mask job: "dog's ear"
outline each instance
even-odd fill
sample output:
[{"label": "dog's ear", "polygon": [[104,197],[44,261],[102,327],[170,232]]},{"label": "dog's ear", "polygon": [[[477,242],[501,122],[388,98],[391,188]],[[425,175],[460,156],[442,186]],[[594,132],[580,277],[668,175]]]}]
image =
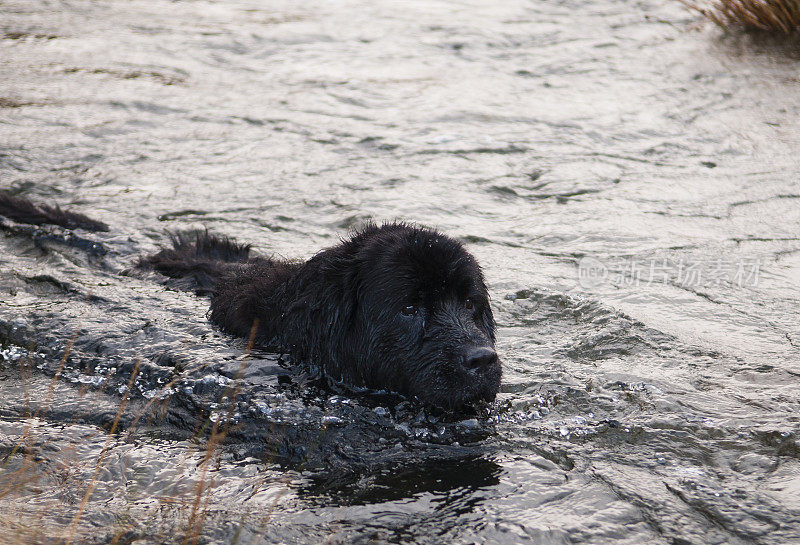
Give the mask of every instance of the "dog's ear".
[{"label": "dog's ear", "polygon": [[352,271],[346,271],[340,279],[337,286],[332,291],[332,296],[329,302],[331,306],[330,312],[332,322],[331,326],[336,331],[330,331],[338,337],[343,337],[354,324],[356,313],[358,306],[358,282]]},{"label": "dog's ear", "polygon": [[335,339],[344,339],[354,325],[358,303],[359,282],[357,268],[352,262],[352,258],[348,256],[336,256],[325,264],[323,276],[325,280],[320,299],[321,305],[320,311],[325,312],[325,318],[320,325],[324,328],[324,335],[320,338]]},{"label": "dog's ear", "polygon": [[351,375],[354,368],[354,360],[363,347],[358,345],[359,336],[354,334],[358,301],[358,282],[353,267],[346,265],[342,256],[338,255],[324,264],[317,281],[314,285],[317,291],[314,307],[311,311],[316,317],[309,316],[309,325],[312,329],[313,340],[308,344],[319,359],[319,363],[326,369],[327,375],[335,380],[355,380]]}]

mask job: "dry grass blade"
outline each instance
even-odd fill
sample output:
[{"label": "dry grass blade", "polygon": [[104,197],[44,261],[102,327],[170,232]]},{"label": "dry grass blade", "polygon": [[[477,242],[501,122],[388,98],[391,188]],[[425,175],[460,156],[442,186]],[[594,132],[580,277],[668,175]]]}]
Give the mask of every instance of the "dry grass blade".
[{"label": "dry grass blade", "polygon": [[[65,365],[80,329],[80,324],[71,339],[67,343],[64,354],[54,375],[51,380],[43,402],[28,421],[20,439],[0,465],[0,469],[4,469],[13,457],[21,449],[22,445],[32,439],[31,433],[33,424],[42,412],[48,412],[57,381]],[[28,475],[37,463],[34,458],[34,451],[32,447],[27,450],[26,458],[21,468],[11,474],[11,484],[0,492],[0,499],[20,489],[33,478]],[[24,368],[20,372],[25,375]]]},{"label": "dry grass blade", "polygon": [[685,5],[691,9],[700,13],[724,29],[739,28],[780,33],[786,35],[798,35],[800,30],[800,0],[702,0],[698,2],[693,2],[689,0],[679,0]]},{"label": "dry grass blade", "polygon": [[65,541],[65,545],[69,545],[73,538],[79,522],[86,505],[91,494],[103,461],[111,442],[130,395],[130,393],[139,370],[140,360],[137,360],[133,370],[126,390],[110,430],[105,444],[96,462],[94,473],[88,487],[77,513],[74,518],[68,537]]},{"label": "dry grass blade", "polygon": [[191,544],[195,545],[198,541],[205,517],[206,510],[211,497],[207,497],[202,509],[200,506],[204,493],[209,492],[213,485],[213,479],[207,484],[208,471],[213,457],[218,447],[224,442],[234,415],[240,379],[248,362],[248,358],[253,348],[259,324],[257,317],[252,324],[246,350],[232,387],[228,389],[223,397],[228,397],[229,403],[227,418],[224,419],[224,427],[221,431],[219,427],[220,419],[215,419],[207,445],[205,457],[201,463],[202,469],[201,478],[198,484],[189,519],[188,526],[183,545]]}]

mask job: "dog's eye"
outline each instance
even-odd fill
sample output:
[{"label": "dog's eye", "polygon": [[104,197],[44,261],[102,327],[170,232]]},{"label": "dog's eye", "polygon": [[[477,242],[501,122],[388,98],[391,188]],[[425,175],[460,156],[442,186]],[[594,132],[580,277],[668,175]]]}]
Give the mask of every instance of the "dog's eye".
[{"label": "dog's eye", "polygon": [[417,311],[417,308],[413,305],[408,305],[401,310],[401,314],[405,316],[410,316],[414,315]]},{"label": "dog's eye", "polygon": [[467,298],[465,302],[465,306],[467,310],[473,310],[474,308],[474,302],[471,298]]}]

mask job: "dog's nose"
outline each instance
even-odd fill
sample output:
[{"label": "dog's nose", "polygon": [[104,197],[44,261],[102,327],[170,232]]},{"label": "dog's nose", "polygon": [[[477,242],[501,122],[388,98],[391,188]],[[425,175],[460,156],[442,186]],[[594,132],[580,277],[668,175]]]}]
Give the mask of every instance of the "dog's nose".
[{"label": "dog's nose", "polygon": [[464,365],[469,369],[480,369],[488,367],[494,364],[498,361],[498,355],[492,348],[480,347],[472,349],[468,352],[464,360]]}]

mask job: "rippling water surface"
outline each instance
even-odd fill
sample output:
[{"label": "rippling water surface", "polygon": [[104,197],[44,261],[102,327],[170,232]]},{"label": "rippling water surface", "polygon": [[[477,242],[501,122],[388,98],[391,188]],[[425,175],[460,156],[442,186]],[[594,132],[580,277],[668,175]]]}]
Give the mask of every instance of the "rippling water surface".
[{"label": "rippling water surface", "polygon": [[[800,66],[798,49],[694,27],[680,3],[617,0],[368,2],[364,1],[82,1],[9,0],[0,2],[0,187],[39,201],[68,206],[112,225],[109,233],[36,229],[4,221],[0,238],[0,501],[5,541],[31,542],[204,543],[788,543],[800,541],[800,230]],[[435,226],[464,241],[482,263],[490,284],[505,372],[499,401],[475,415],[441,416],[393,399],[323,390],[271,353],[247,353],[244,343],[221,334],[205,322],[206,300],[164,288],[156,277],[130,272],[137,256],[166,244],[166,231],[200,226],[253,243],[260,253],[306,258],[369,218],[400,218]]]}]

